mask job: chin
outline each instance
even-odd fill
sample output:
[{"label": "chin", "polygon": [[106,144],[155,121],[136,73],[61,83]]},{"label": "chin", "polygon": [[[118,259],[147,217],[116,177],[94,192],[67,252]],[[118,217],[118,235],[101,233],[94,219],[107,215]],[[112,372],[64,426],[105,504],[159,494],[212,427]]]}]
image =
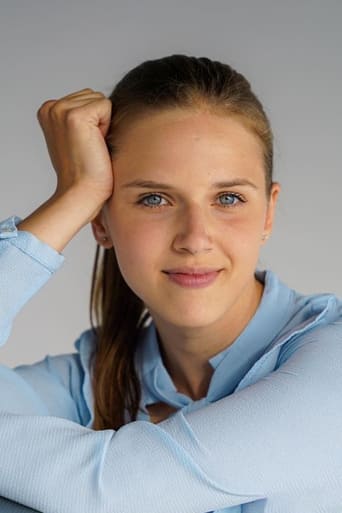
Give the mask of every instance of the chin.
[{"label": "chin", "polygon": [[158,314],[158,317],[164,322],[168,324],[178,328],[189,329],[199,329],[204,328],[215,323],[220,317],[216,311],[216,314],[213,312],[211,316],[207,309],[206,311],[202,312],[191,312],[187,313],[183,311],[170,316],[170,312],[168,312],[168,315],[162,315]]}]

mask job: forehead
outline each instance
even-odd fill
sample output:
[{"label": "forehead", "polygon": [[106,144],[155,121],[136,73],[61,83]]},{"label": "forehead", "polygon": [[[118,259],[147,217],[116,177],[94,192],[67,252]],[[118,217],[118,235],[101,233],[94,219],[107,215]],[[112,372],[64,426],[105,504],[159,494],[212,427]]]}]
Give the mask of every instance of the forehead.
[{"label": "forehead", "polygon": [[169,172],[176,169],[182,171],[196,169],[199,174],[204,170],[213,172],[226,170],[231,173],[235,171],[240,174],[244,170],[247,174],[253,170],[263,173],[264,164],[262,146],[257,136],[246,127],[241,120],[236,117],[225,115],[219,115],[204,111],[197,111],[189,109],[172,109],[172,110],[149,114],[128,123],[121,132],[116,141],[118,151],[113,161],[116,165],[118,171],[125,170],[125,174],[137,170],[145,170],[163,172]]}]

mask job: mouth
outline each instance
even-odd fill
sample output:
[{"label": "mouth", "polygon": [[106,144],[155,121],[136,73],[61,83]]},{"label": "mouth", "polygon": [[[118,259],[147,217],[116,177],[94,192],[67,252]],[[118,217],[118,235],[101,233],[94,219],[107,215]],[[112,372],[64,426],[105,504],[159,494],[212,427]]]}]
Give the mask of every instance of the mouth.
[{"label": "mouth", "polygon": [[206,287],[210,285],[215,281],[222,269],[202,268],[192,269],[186,268],[179,268],[166,271],[163,271],[167,276],[170,281],[182,287],[189,288],[199,288]]},{"label": "mouth", "polygon": [[208,273],[217,272],[221,270],[221,269],[216,268],[202,267],[194,268],[196,267],[179,267],[181,268],[177,268],[165,270],[162,272],[169,274],[178,274],[195,275],[210,274]]}]

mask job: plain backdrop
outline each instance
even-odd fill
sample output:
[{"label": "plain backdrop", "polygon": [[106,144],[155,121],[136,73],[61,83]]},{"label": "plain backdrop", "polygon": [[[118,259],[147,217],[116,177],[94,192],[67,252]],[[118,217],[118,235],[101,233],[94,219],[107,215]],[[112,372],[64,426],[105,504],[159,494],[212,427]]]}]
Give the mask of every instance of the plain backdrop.
[{"label": "plain backdrop", "polygon": [[[277,0],[171,0],[110,1],[68,0],[2,0],[0,6],[0,64],[1,68],[0,121],[0,220],[15,214],[24,218],[52,195],[56,184],[55,173],[50,162],[44,138],[35,114],[43,102],[88,87],[109,95],[115,84],[127,71],[143,61],[176,53],[207,57],[229,63],[248,78],[271,120],[275,141],[274,173],[282,188],[274,231],[261,255],[259,268],[271,268],[288,285],[304,293],[331,292],[342,295],[342,258],[341,225],[342,210],[341,135],[342,103],[342,2],[338,0]],[[11,366],[38,361],[47,355],[74,352],[74,342],[81,332],[89,327],[89,303],[91,274],[96,246],[89,224],[65,247],[65,264],[24,308],[17,317],[10,337],[0,352],[1,363]]]}]

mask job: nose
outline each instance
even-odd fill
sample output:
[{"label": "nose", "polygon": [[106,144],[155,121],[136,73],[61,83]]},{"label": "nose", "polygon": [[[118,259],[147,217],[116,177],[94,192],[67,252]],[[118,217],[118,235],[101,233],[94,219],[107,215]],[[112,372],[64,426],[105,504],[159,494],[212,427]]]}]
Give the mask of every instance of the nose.
[{"label": "nose", "polygon": [[211,251],[213,247],[212,239],[209,233],[209,223],[206,214],[200,206],[191,206],[184,212],[177,227],[176,235],[173,241],[173,248],[179,252],[187,252],[193,254],[204,252]]}]

